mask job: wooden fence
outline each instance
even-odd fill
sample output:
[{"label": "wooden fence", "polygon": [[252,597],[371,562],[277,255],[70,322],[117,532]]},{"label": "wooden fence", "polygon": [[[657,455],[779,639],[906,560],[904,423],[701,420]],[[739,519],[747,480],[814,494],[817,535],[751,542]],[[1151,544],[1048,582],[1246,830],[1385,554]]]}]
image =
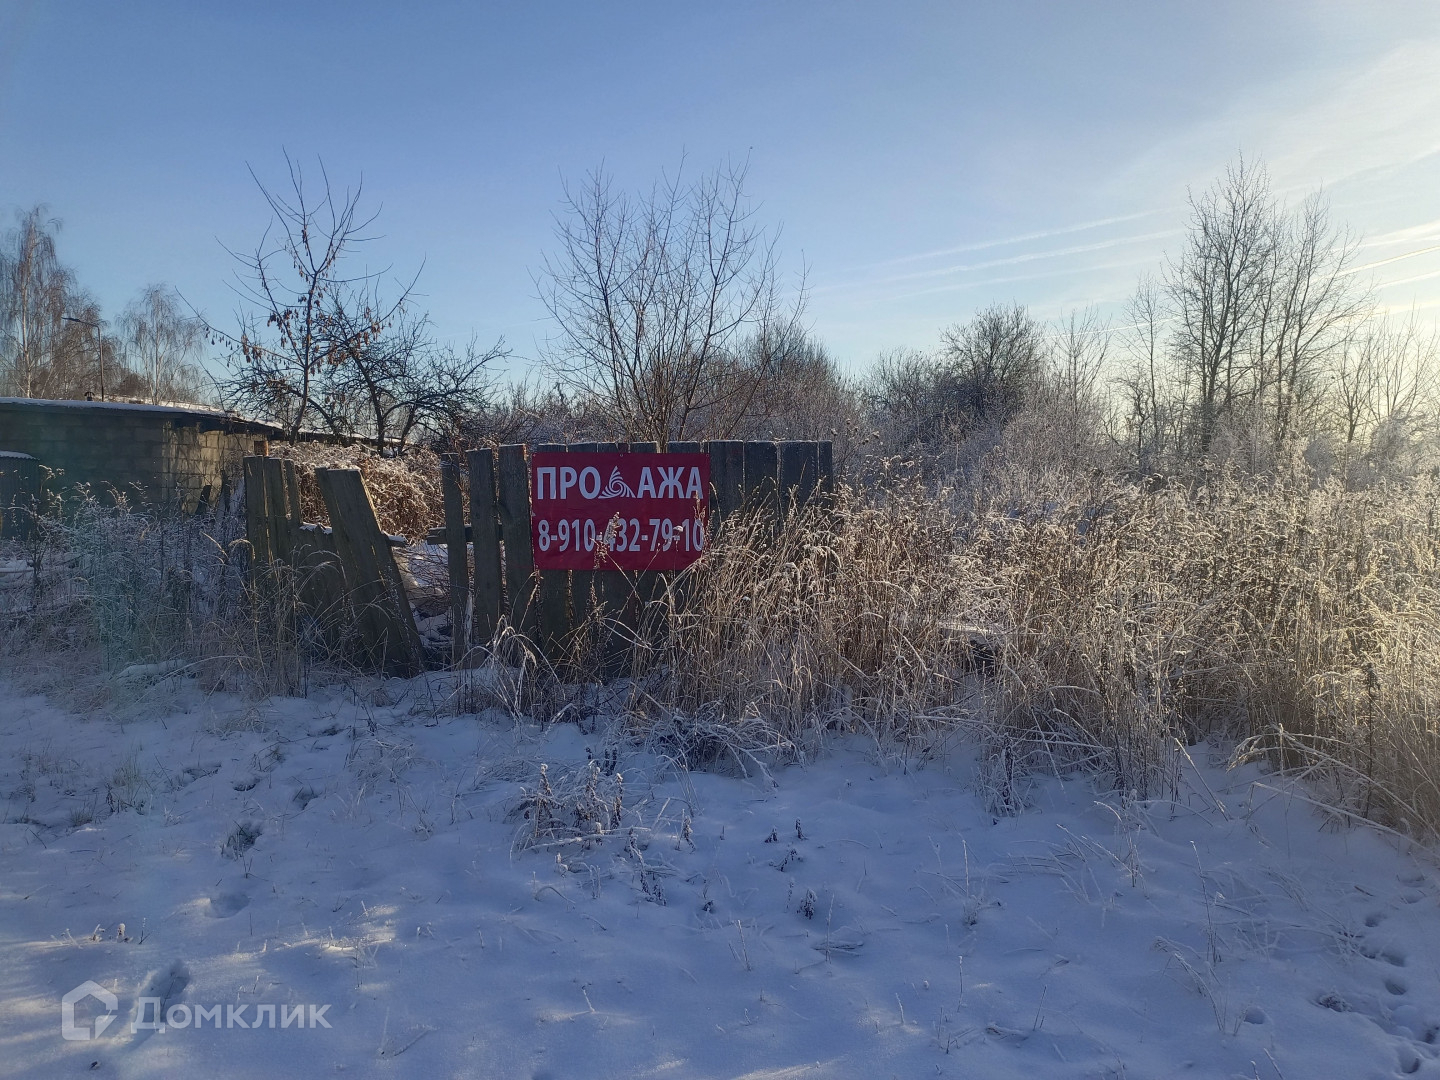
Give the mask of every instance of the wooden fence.
[{"label": "wooden fence", "polygon": [[[519,444],[473,450],[442,465],[444,524],[426,538],[448,548],[453,663],[459,663],[472,645],[487,646],[505,621],[558,663],[586,646],[613,657],[644,623],[644,609],[658,593],[661,575],[653,572],[535,570],[531,545],[531,501],[527,447]],[[423,665],[422,651],[404,586],[357,469],[316,470],[332,525],[328,530],[301,522],[294,464],[287,459],[252,457],[245,460],[248,529],[257,565],[285,562],[297,568],[301,600],[313,611],[351,613],[370,663],[393,672],[413,672]],[[830,442],[669,442],[669,453],[707,453],[710,460],[710,531],[741,510],[780,517],[834,489],[832,446]],[[538,444],[528,449],[538,452],[658,452],[657,443]],[[608,641],[579,643],[576,629],[597,624],[592,615],[604,611]]]},{"label": "wooden fence", "polygon": [[244,459],[247,532],[252,551],[252,570],[257,591],[270,600],[282,589],[299,617],[307,618],[334,645],[341,644],[345,627],[355,628],[360,659],[372,668],[399,675],[415,674],[424,666],[424,655],[408,597],[390,548],[398,539],[383,534],[358,469],[316,469],[316,478],[332,524],[329,529],[302,521],[299,483],[292,460],[251,456]]}]

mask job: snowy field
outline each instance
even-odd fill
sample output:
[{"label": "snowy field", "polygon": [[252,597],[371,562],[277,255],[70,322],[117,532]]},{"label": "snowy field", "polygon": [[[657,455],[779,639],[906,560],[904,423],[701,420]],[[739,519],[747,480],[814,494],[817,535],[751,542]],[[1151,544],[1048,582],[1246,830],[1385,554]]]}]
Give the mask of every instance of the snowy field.
[{"label": "snowy field", "polygon": [[[997,819],[985,810],[972,751],[961,743],[925,760],[853,740],[802,766],[682,773],[593,720],[539,727],[497,711],[461,716],[436,704],[445,689],[436,679],[341,688],[258,705],[165,683],[103,718],[83,718],[0,685],[0,1075],[11,1076],[223,1077],[356,1076],[553,1078],[592,1077],[1204,1077],[1296,1080],[1440,1075],[1440,876],[1429,857],[1370,827],[1332,821],[1255,766],[1226,772],[1219,748],[1193,747],[1177,800],[1127,802],[1081,778],[1031,781],[1023,814]],[[62,1038],[62,996],[91,980],[107,995],[82,997]]]}]

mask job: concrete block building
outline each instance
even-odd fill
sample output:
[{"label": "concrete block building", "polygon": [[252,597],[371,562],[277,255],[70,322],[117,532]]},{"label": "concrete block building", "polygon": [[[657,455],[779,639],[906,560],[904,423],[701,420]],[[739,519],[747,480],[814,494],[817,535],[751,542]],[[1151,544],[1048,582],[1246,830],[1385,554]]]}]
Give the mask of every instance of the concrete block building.
[{"label": "concrete block building", "polygon": [[63,490],[84,483],[101,496],[117,491],[133,504],[175,505],[192,510],[204,496],[214,500],[227,476],[232,487],[238,478],[241,456],[252,451],[255,441],[281,435],[276,427],[200,406],[172,406],[107,402],[0,398],[0,452],[27,455],[38,462],[50,490]]}]

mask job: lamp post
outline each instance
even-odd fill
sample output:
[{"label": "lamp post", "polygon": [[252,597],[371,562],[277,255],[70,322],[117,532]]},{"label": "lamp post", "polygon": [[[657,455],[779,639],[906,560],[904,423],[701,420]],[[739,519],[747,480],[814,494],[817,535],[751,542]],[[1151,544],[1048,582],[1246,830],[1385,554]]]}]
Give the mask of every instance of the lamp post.
[{"label": "lamp post", "polygon": [[97,355],[97,365],[99,380],[100,399],[103,403],[106,399],[103,363],[103,343],[101,337],[99,322],[67,315],[62,316],[63,320],[91,327],[95,332]]}]

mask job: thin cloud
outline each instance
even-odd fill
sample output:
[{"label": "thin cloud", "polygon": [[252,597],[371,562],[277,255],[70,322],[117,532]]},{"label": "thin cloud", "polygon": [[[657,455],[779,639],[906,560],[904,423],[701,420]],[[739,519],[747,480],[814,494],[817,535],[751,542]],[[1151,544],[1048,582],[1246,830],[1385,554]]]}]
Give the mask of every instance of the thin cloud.
[{"label": "thin cloud", "polygon": [[1390,246],[1397,244],[1429,240],[1440,236],[1440,218],[1420,224],[1379,234],[1363,242],[1359,247],[1364,248]]},{"label": "thin cloud", "polygon": [[[1379,284],[1376,288],[1385,289],[1392,288],[1403,285],[1440,278],[1440,271],[1434,271],[1426,273]],[[1428,307],[1434,305],[1423,305]]]},{"label": "thin cloud", "polygon": [[[1060,268],[1033,274],[1012,275],[1005,277],[989,277],[969,282],[961,282],[929,288],[889,294],[874,299],[885,302],[890,302],[943,293],[982,289],[995,286],[1068,275],[1081,276],[1107,270],[1126,269],[1151,261],[1147,255],[1135,258],[1108,263],[1069,268]],[[1095,301],[1096,303],[1111,302],[1124,298],[1119,296]]]},{"label": "thin cloud", "polygon": [[[1146,234],[1141,234],[1088,244],[1029,253],[975,263],[956,265],[821,287],[816,289],[817,293],[859,288],[870,288],[910,281],[930,279],[1018,264],[1092,252],[1179,235],[1180,230],[1172,229]],[[1024,280],[1016,278],[1007,280]]]},{"label": "thin cloud", "polygon": [[1408,259],[1440,250],[1440,245],[1433,245],[1355,267],[1343,271],[1340,276],[1346,276],[1392,263]]},{"label": "thin cloud", "polygon": [[1149,210],[1141,212],[1111,217],[1064,227],[1029,233],[1007,238],[961,245],[898,257],[870,264],[866,267],[882,267],[970,252],[985,250],[1077,233],[1154,216],[1160,210]]}]

